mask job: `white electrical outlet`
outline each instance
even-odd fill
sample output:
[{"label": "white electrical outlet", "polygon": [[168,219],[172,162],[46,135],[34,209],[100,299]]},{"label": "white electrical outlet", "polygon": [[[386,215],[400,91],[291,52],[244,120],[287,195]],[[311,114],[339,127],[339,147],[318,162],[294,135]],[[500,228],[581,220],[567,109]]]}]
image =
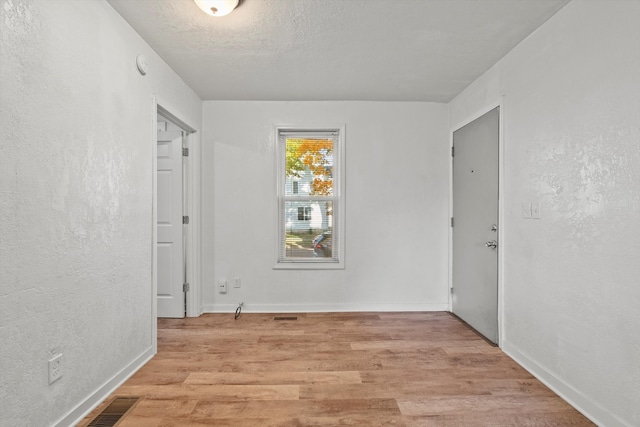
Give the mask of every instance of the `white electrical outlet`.
[{"label": "white electrical outlet", "polygon": [[241,288],[241,281],[240,277],[234,277],[233,280],[233,284],[234,288]]},{"label": "white electrical outlet", "polygon": [[227,284],[226,280],[220,280],[218,284],[218,290],[220,294],[226,294],[227,292]]},{"label": "white electrical outlet", "polygon": [[58,380],[62,377],[63,371],[63,354],[58,354],[52,358],[48,361],[49,385]]}]

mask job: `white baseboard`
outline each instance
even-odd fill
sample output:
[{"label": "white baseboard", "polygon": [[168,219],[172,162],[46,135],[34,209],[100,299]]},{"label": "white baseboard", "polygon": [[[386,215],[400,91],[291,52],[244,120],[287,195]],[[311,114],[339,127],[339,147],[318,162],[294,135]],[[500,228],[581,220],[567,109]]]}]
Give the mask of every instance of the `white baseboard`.
[{"label": "white baseboard", "polygon": [[571,386],[538,364],[527,356],[516,347],[508,342],[503,342],[501,348],[504,352],[567,402],[593,422],[599,426],[614,427],[631,427],[632,425],[621,420],[609,411],[606,410]]},{"label": "white baseboard", "polygon": [[[401,312],[418,311],[416,312],[431,311],[448,311],[448,303],[425,304],[421,303],[373,304],[362,303],[328,304],[251,304],[245,302],[242,311],[245,313],[296,313],[329,312],[390,312],[394,311]],[[236,309],[238,305],[222,304],[208,304],[203,306],[203,313],[233,313]]]},{"label": "white baseboard", "polygon": [[154,355],[153,349],[149,348],[118,373],[106,382],[70,412],[60,420],[53,424],[56,427],[67,427],[76,425],[121,385],[151,359]]}]

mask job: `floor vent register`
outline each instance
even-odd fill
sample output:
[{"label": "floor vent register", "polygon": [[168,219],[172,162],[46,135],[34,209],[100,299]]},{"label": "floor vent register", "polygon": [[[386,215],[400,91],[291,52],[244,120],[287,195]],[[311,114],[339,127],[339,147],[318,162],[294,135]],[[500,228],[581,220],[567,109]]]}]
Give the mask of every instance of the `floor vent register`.
[{"label": "floor vent register", "polygon": [[139,398],[137,397],[116,397],[98,416],[89,423],[87,427],[114,427],[123,416],[138,402]]}]

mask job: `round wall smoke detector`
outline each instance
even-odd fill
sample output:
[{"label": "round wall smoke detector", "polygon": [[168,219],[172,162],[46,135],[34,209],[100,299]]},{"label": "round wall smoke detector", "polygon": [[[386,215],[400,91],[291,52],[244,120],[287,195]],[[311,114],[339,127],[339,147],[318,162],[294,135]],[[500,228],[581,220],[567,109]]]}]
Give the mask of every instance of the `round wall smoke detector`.
[{"label": "round wall smoke detector", "polygon": [[140,55],[139,54],[136,58],[136,64],[139,71],[142,76],[146,75],[148,71],[148,65],[146,60],[144,56]]}]

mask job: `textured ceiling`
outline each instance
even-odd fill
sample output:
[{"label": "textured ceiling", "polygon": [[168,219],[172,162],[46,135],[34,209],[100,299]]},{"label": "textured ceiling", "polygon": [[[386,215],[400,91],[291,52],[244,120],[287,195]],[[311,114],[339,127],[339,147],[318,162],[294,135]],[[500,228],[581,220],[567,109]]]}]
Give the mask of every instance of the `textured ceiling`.
[{"label": "textured ceiling", "polygon": [[448,102],[568,2],[568,0],[243,0],[233,13],[223,18],[214,18],[205,14],[190,0],[107,0],[203,100],[355,100]]}]

